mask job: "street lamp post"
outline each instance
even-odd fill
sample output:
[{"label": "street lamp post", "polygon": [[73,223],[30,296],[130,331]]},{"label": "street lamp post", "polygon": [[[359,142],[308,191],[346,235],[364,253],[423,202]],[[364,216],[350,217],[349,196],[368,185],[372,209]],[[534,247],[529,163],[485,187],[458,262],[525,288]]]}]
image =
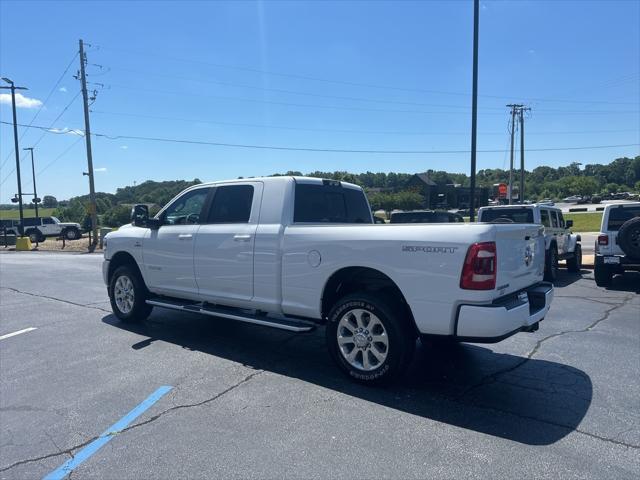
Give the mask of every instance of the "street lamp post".
[{"label": "street lamp post", "polygon": [[24,236],[24,219],[22,199],[22,194],[20,170],[20,164],[19,151],[17,127],[16,102],[15,101],[15,90],[27,90],[27,87],[19,87],[15,86],[14,82],[6,77],[2,77],[2,80],[9,84],[9,86],[0,86],[0,89],[11,89],[14,134],[14,143],[16,166],[16,171],[18,191],[19,214],[20,222],[18,229],[21,236]]}]

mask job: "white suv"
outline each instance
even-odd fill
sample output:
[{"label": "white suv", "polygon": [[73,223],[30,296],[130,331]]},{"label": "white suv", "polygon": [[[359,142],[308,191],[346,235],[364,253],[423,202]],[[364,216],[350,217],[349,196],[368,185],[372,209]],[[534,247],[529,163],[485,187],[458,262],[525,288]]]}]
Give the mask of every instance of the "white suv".
[{"label": "white suv", "polygon": [[[31,242],[42,242],[48,237],[57,237],[62,236],[69,240],[75,240],[81,238],[81,225],[77,223],[69,223],[61,222],[57,217],[32,217],[30,218],[24,218],[24,234],[30,238]],[[0,227],[6,229],[6,233],[19,236],[19,220],[1,220]]]},{"label": "white suv", "polygon": [[561,209],[545,204],[533,204],[529,205],[509,205],[479,208],[477,221],[491,223],[532,223],[544,226],[545,248],[545,280],[553,281],[557,278],[558,260],[566,260],[568,271],[577,273],[581,271],[582,263],[581,236],[572,233],[570,229],[573,225],[573,220],[564,220]]},{"label": "white suv", "polygon": [[622,274],[626,270],[640,271],[640,202],[621,204],[611,204],[606,206],[603,214],[600,232],[595,247],[595,268],[594,273],[596,284],[605,287],[610,285],[614,274]]}]

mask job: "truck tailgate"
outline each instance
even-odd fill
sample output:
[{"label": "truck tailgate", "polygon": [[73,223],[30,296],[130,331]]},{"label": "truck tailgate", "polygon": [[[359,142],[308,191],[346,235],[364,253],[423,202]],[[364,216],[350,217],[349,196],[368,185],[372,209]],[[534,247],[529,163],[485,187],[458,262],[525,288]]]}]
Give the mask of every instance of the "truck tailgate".
[{"label": "truck tailgate", "polygon": [[537,282],[542,281],[544,273],[545,245],[542,226],[537,225],[521,224],[513,225],[502,224],[495,225],[498,269],[496,288],[501,295],[510,293],[528,287]]}]

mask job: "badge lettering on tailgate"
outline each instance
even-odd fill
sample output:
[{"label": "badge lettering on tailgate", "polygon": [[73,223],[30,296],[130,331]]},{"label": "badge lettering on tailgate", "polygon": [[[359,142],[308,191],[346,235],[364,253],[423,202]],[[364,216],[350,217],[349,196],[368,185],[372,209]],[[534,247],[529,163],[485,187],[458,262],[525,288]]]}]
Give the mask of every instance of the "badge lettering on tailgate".
[{"label": "badge lettering on tailgate", "polygon": [[439,246],[418,246],[402,245],[402,252],[413,252],[432,253],[451,254],[455,253],[458,247]]}]

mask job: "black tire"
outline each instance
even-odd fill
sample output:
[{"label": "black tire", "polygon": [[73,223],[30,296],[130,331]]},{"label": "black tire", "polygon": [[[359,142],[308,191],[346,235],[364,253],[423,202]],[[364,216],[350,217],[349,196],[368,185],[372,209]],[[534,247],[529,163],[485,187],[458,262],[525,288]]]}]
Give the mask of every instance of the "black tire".
[{"label": "black tire", "polygon": [[77,228],[67,228],[63,233],[64,237],[68,240],[74,240],[79,239],[81,235]]},{"label": "black tire", "polygon": [[[148,292],[140,275],[136,268],[125,264],[124,266],[118,267],[112,275],[109,284],[108,292],[113,313],[122,321],[129,323],[140,322],[146,319],[152,311],[153,307],[147,304]],[[130,309],[119,306],[119,302],[116,298],[117,281],[122,278],[129,280],[132,287],[132,300]],[[131,289],[127,289],[129,293]]]},{"label": "black tire", "polygon": [[582,253],[580,244],[576,244],[573,256],[567,259],[567,268],[569,272],[576,273],[580,273],[582,266]]},{"label": "black tire", "polygon": [[545,256],[545,263],[544,280],[547,281],[552,282],[556,280],[558,275],[558,257],[557,248],[555,245],[551,245]]},{"label": "black tire", "polygon": [[625,222],[619,229],[617,238],[619,246],[622,249],[626,256],[632,259],[640,259],[640,217],[635,217]]},{"label": "black tire", "polygon": [[611,268],[605,265],[596,264],[594,270],[594,275],[595,281],[597,286],[602,287],[610,287],[614,273]]},{"label": "black tire", "polygon": [[44,241],[46,237],[36,228],[32,229],[28,229],[30,230],[25,231],[25,235],[29,237],[30,241],[33,243],[39,243]]},{"label": "black tire", "polygon": [[[398,379],[406,370],[414,355],[416,336],[408,318],[401,313],[405,311],[400,304],[389,297],[362,293],[348,295],[339,300],[333,307],[329,315],[326,331],[326,343],[331,356],[343,372],[352,379],[364,384],[375,385],[386,384]],[[370,334],[367,330],[368,342],[366,347],[358,348],[354,340],[352,349],[345,353],[339,344],[338,337],[339,328],[346,331],[340,323],[342,319],[348,318],[349,312],[356,310],[362,310],[371,315],[375,315],[383,327],[386,334],[387,347],[384,353],[385,359],[368,370],[354,366],[344,357],[355,350],[361,350],[355,354],[354,363],[359,357],[361,366],[364,366],[364,355],[376,363],[373,348],[379,353],[382,345],[371,339],[374,335],[373,327]],[[365,328],[370,328],[373,320],[370,316]],[[357,333],[351,336],[362,335],[366,337],[364,333]]]}]

